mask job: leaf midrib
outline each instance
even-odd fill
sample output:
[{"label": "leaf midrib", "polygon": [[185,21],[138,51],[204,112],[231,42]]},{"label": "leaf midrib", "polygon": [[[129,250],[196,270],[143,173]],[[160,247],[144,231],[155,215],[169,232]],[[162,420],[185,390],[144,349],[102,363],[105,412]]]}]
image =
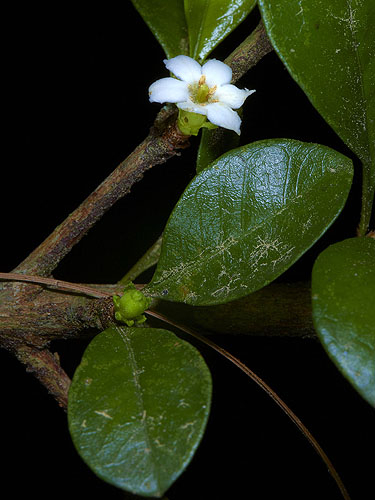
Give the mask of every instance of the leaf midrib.
[{"label": "leaf midrib", "polygon": [[[205,24],[209,7],[209,0],[206,0],[203,13],[201,17],[201,21],[199,27],[197,38],[193,51],[191,55],[195,60],[199,56],[198,49],[200,45],[202,37],[203,29],[203,27]],[[186,13],[185,11],[185,15],[186,17]]]},{"label": "leaf midrib", "polygon": [[144,400],[138,374],[139,372],[138,365],[129,336],[124,333],[122,328],[115,326],[116,330],[119,334],[121,339],[125,345],[129,355],[128,357],[131,367],[133,376],[135,391],[137,395],[137,404],[140,411],[139,412],[142,416],[140,420],[148,451],[150,449],[148,462],[150,463],[152,470],[152,474],[157,484],[157,494],[160,495],[161,491],[158,474],[156,472],[155,462],[152,458],[153,452],[153,448],[149,434],[146,419],[144,417],[146,412],[145,407]]}]

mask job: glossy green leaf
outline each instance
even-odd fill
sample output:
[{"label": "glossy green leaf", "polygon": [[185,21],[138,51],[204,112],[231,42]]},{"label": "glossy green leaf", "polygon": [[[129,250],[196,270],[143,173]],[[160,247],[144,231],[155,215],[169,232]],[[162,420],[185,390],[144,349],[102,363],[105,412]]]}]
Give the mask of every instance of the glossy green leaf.
[{"label": "glossy green leaf", "polygon": [[189,55],[187,27],[184,9],[184,0],[132,0],[133,4],[163,48],[167,57],[171,58],[182,54]]},{"label": "glossy green leaf", "polygon": [[373,0],[259,0],[259,4],[267,32],[275,49],[293,77],[306,93],[314,106],[340,137],[357,155],[363,163],[363,210],[360,228],[363,234],[366,230],[370,218],[375,186],[375,5]]},{"label": "glossy green leaf", "polygon": [[211,375],[203,359],[196,349],[167,330],[144,328],[111,327],[95,337],[86,350],[81,363],[75,373],[69,393],[68,415],[70,432],[78,453],[91,469],[102,479],[118,487],[136,494],[146,496],[161,496],[183,471],[191,460],[203,434],[209,413],[211,397]]},{"label": "glossy green leaf", "polygon": [[202,62],[218,44],[242,22],[255,6],[257,0],[184,0],[186,17],[189,36],[190,56]]},{"label": "glossy green leaf", "polygon": [[240,138],[238,134],[230,130],[221,127],[213,130],[203,129],[202,130],[201,138],[197,156],[196,169],[197,173],[198,173],[209,165],[220,156],[230,150],[238,147]]},{"label": "glossy green leaf", "polygon": [[313,268],[312,281],[312,301],[314,325],[322,343],[331,358],[340,370],[356,389],[371,405],[375,407],[375,324],[374,320],[375,300],[375,240],[363,237],[344,240],[329,247],[319,255]]},{"label": "glossy green leaf", "polygon": [[346,200],[352,180],[352,162],[344,156],[324,146],[285,139],[257,142],[228,152],[195,177],[185,191],[171,215],[164,233],[160,259],[152,281],[144,291],[153,296],[198,305],[208,305],[228,302],[258,290],[276,278],[301,256],[323,233],[332,223],[340,212]]}]

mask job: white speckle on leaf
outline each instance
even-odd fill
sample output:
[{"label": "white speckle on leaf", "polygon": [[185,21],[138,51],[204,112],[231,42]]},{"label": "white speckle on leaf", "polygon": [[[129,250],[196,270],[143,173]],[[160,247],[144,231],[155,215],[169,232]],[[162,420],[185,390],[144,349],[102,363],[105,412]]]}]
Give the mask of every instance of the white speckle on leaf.
[{"label": "white speckle on leaf", "polygon": [[186,429],[191,426],[194,426],[195,422],[188,422],[184,424],[179,428],[183,429]]},{"label": "white speckle on leaf", "polygon": [[108,419],[112,419],[114,418],[105,411],[96,411],[96,410],[93,412],[104,417]]},{"label": "white speckle on leaf", "polygon": [[195,302],[195,301],[198,297],[197,293],[196,293],[192,291],[185,296],[184,302],[191,303]]},{"label": "white speckle on leaf", "polygon": [[154,444],[155,442],[156,446],[160,448],[165,446],[165,445],[161,443],[158,439],[154,439]]}]

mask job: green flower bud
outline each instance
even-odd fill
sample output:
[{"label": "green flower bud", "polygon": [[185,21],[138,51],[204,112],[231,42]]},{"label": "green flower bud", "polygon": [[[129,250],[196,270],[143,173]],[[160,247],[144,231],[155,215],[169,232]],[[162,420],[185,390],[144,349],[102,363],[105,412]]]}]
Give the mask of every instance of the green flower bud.
[{"label": "green flower bud", "polygon": [[179,109],[178,122],[178,126],[181,132],[186,135],[198,135],[200,129],[203,127],[211,129],[217,128],[217,126],[208,121],[206,116],[202,114],[195,113]]},{"label": "green flower bud", "polygon": [[143,313],[149,306],[151,302],[151,299],[145,296],[141,291],[137,290],[133,284],[130,284],[124,291],[123,296],[114,296],[113,299],[115,311],[115,319],[128,325],[133,327],[134,323],[139,324],[147,320]]}]

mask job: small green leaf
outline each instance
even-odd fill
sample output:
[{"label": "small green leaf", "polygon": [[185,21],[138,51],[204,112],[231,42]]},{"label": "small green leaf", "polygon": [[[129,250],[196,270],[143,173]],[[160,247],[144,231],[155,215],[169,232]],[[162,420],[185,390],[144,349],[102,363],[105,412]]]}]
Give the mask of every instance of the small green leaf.
[{"label": "small green leaf", "polygon": [[189,35],[190,56],[201,63],[217,45],[242,22],[255,6],[257,0],[184,0],[186,17]]},{"label": "small green leaf", "polygon": [[363,237],[344,240],[329,247],[320,254],[314,265],[312,276],[312,300],[314,324],[319,337],[328,354],[339,369],[358,391],[371,405],[375,407],[375,323],[374,319],[375,299],[375,240]]},{"label": "small green leaf", "polygon": [[287,0],[259,0],[259,5],[268,34],[275,49],[292,76],[304,91],[314,106],[346,144],[353,150],[363,163],[363,206],[360,227],[361,234],[365,234],[370,219],[375,187],[375,11],[374,0]]},{"label": "small green leaf", "polygon": [[198,173],[205,168],[220,156],[230,150],[238,147],[240,138],[238,134],[230,130],[221,127],[214,130],[202,129],[202,133],[197,157],[196,170]]},{"label": "small green leaf", "polygon": [[68,415],[70,432],[78,453],[91,469],[102,479],[118,487],[138,495],[160,497],[183,471],[191,460],[204,432],[209,413],[211,397],[211,375],[203,359],[196,349],[167,330],[144,328],[111,327],[94,338],[85,351],[82,361],[75,373],[69,393]]},{"label": "small green leaf", "polygon": [[224,303],[252,293],[272,281],[289,267],[321,236],[337,217],[345,203],[351,184],[353,172],[352,163],[348,158],[327,147],[293,140],[284,139],[262,141],[238,148],[227,153],[197,175],[186,189],[172,213],[165,230],[159,263],[151,282],[143,291],[150,296],[197,305],[208,305]]},{"label": "small green leaf", "polygon": [[178,55],[189,55],[187,28],[184,9],[184,0],[132,0],[133,4],[163,48],[165,53],[169,59]]}]

